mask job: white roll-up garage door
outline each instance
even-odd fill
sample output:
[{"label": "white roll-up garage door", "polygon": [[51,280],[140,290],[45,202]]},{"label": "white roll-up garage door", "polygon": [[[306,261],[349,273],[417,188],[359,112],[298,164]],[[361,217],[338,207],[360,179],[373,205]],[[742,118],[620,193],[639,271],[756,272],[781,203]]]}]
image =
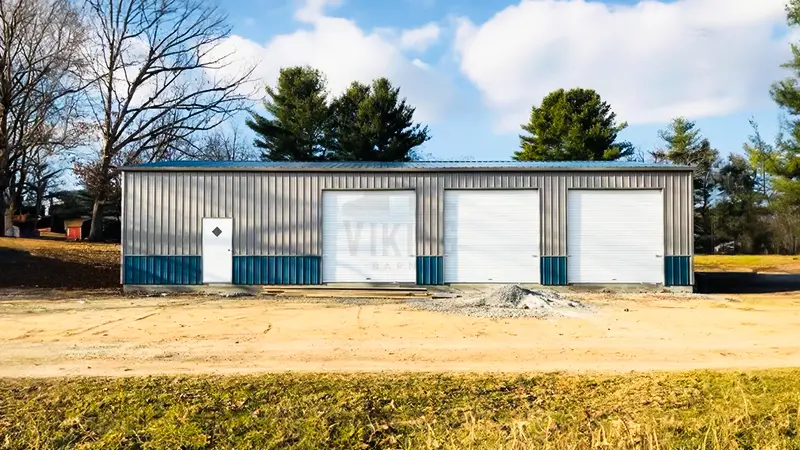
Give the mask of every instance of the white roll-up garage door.
[{"label": "white roll-up garage door", "polygon": [[322,270],[323,282],[393,282],[416,283],[416,220],[415,191],[323,191],[322,236],[323,241]]},{"label": "white roll-up garage door", "polygon": [[661,190],[568,190],[567,242],[568,264],[567,276],[570,283],[664,283],[664,239],[663,202]]},{"label": "white roll-up garage door", "polygon": [[539,196],[537,190],[446,190],[444,196],[444,282],[449,283],[538,283],[540,279],[540,221]]}]

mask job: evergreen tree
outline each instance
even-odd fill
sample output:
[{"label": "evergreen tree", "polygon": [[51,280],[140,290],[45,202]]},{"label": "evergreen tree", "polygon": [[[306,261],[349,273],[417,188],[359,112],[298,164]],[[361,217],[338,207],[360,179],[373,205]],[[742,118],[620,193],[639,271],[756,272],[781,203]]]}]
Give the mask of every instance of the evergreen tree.
[{"label": "evergreen tree", "polygon": [[679,117],[674,119],[667,128],[659,131],[659,136],[666,144],[663,149],[659,149],[651,153],[654,160],[658,162],[670,162],[675,164],[693,166],[695,167],[693,184],[695,209],[696,218],[695,223],[696,247],[702,251],[711,251],[715,241],[712,231],[710,208],[716,185],[715,170],[719,162],[719,152],[711,146],[709,141],[702,136],[695,123],[684,118]]},{"label": "evergreen tree", "polygon": [[[786,114],[786,119],[782,124],[782,131],[765,167],[767,173],[772,175],[770,183],[774,191],[774,197],[770,203],[777,221],[781,223],[784,237],[783,246],[793,253],[798,251],[797,235],[800,234],[800,181],[800,47],[795,43],[791,43],[792,59],[781,66],[790,72],[788,77],[772,85],[770,93],[773,99]],[[786,9],[789,28],[796,28],[800,23],[800,0],[789,0]]]},{"label": "evergreen tree", "polygon": [[262,149],[261,159],[271,161],[319,161],[329,159],[328,150],[330,148],[331,116],[327,100],[328,93],[324,76],[320,71],[306,66],[281,69],[276,88],[266,87],[268,99],[263,103],[270,117],[265,117],[253,112],[245,124],[256,133],[255,146]]},{"label": "evergreen tree", "polygon": [[[772,85],[771,94],[774,100],[788,116],[783,124],[783,130],[787,136],[778,138],[777,149],[770,171],[779,178],[776,182],[776,187],[788,194],[794,195],[793,192],[800,192],[800,46],[792,42],[791,47],[793,57],[790,61],[781,66],[792,73],[789,77]],[[790,0],[787,6],[787,22],[790,27],[800,26],[800,0]]]},{"label": "evergreen tree", "polygon": [[617,142],[617,134],[628,126],[625,122],[617,124],[616,115],[594,90],[577,88],[567,91],[560,89],[549,94],[544,98],[540,106],[532,108],[529,122],[521,127],[528,135],[520,135],[521,150],[514,153],[513,159],[523,161],[615,160],[633,156],[634,152],[633,146],[628,142]]},{"label": "evergreen tree", "polygon": [[332,102],[332,159],[348,161],[409,161],[416,158],[415,149],[430,139],[428,128],[412,122],[415,109],[400,98],[399,89],[392,86],[387,78],[380,78],[368,85],[357,82],[352,83],[348,90]]},{"label": "evergreen tree", "polygon": [[658,149],[652,152],[653,159],[658,162],[667,161],[679,164],[692,165],[697,163],[697,156],[703,140],[700,130],[696,128],[696,124],[682,117],[679,117],[672,120],[668,127],[659,131],[658,135],[666,144],[665,148]]},{"label": "evergreen tree", "polygon": [[716,175],[719,197],[713,208],[713,213],[716,217],[716,229],[715,234],[718,240],[732,241],[734,251],[751,253],[765,248],[767,244],[762,221],[762,209],[759,205],[761,197],[758,187],[757,173],[746,158],[732,153],[720,168]]},{"label": "evergreen tree", "polygon": [[748,142],[743,145],[743,149],[750,165],[756,173],[756,188],[761,195],[762,200],[768,200],[771,193],[770,171],[775,165],[775,154],[773,146],[764,141],[759,131],[758,125],[753,118],[748,121],[753,129],[753,134],[749,136]]}]

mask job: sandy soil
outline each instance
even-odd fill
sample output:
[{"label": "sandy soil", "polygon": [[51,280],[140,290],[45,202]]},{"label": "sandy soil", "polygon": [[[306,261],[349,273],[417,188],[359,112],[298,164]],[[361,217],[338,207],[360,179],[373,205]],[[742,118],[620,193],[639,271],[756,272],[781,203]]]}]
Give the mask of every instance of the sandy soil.
[{"label": "sandy soil", "polygon": [[348,305],[332,301],[304,302],[300,300],[263,298],[229,298],[186,296],[167,298],[120,297],[107,293],[73,293],[54,299],[52,292],[27,290],[0,296],[0,377],[83,375],[120,375],[170,373],[235,373],[281,371],[486,371],[497,372],[544,371],[606,371],[784,367],[800,366],[800,293],[741,296],[732,299],[667,295],[584,295],[584,299],[596,307],[596,313],[582,317],[554,319],[480,319],[413,310],[395,302]]}]

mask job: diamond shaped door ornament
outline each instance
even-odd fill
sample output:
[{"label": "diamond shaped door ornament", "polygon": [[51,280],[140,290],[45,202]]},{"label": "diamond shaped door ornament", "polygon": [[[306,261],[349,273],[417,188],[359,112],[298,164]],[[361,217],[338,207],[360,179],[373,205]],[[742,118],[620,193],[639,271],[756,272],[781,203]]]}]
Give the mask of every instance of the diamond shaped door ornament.
[{"label": "diamond shaped door ornament", "polygon": [[216,228],[211,232],[217,237],[219,237],[221,233],[222,235],[222,230],[218,227],[214,227]]}]

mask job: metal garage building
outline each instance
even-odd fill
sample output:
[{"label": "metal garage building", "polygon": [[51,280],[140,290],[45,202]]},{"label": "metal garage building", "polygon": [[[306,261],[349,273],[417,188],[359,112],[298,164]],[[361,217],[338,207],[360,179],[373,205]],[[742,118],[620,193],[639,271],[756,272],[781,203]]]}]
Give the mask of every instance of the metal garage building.
[{"label": "metal garage building", "polygon": [[397,163],[165,162],[126,167],[123,172],[122,282],[127,286],[144,285],[234,284],[254,285],[349,283],[402,283],[426,285],[457,283],[523,283],[553,285],[580,283],[649,283],[687,286],[692,284],[693,218],[692,168],[679,166],[625,162],[423,162]]}]

